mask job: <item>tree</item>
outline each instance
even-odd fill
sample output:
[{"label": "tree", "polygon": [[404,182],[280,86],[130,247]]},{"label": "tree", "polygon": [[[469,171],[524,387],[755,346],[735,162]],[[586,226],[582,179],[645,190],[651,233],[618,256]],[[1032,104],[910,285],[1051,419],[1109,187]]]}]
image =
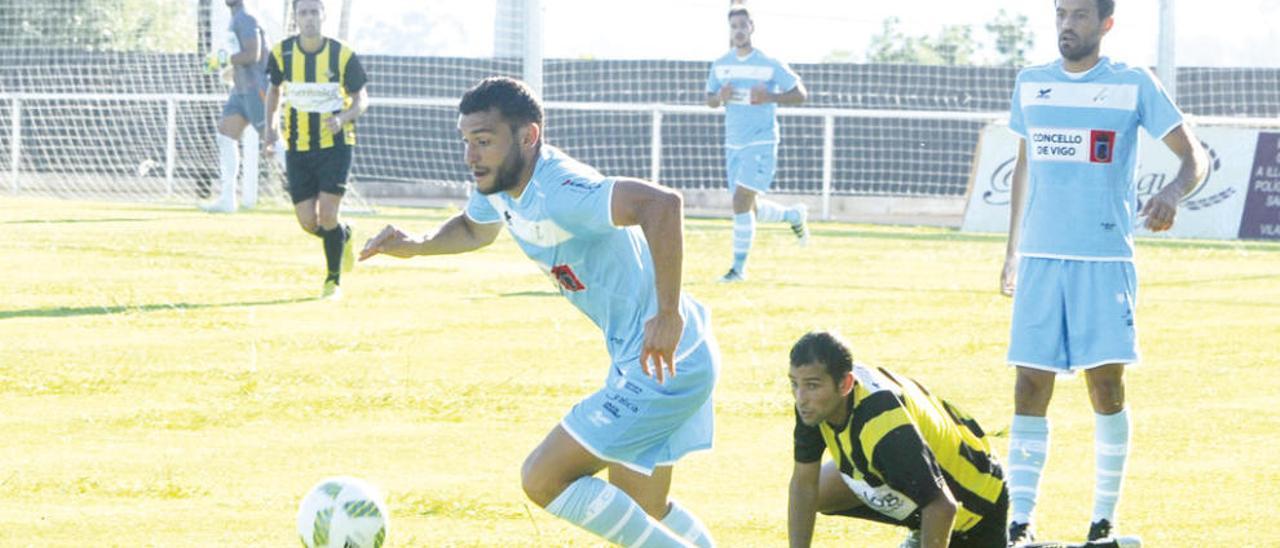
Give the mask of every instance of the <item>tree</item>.
[{"label": "tree", "polygon": [[0,47],[22,48],[61,47],[89,50],[137,51],[194,51],[195,22],[182,3],[169,0],[58,0],[54,1],[0,0],[0,23]]},{"label": "tree", "polygon": [[883,21],[881,33],[871,37],[871,43],[868,49],[868,62],[879,63],[902,63],[932,65],[964,65],[972,63],[976,45],[973,39],[973,28],[969,25],[945,25],[936,37],[920,36],[908,36],[899,29],[900,19],[896,17],[889,17]]},{"label": "tree", "polygon": [[995,38],[995,49],[1000,58],[995,62],[1000,65],[1012,67],[1020,67],[1028,65],[1027,52],[1031,50],[1034,44],[1034,33],[1028,29],[1028,16],[1021,14],[1011,14],[1000,8],[996,17],[985,25],[985,29]]}]

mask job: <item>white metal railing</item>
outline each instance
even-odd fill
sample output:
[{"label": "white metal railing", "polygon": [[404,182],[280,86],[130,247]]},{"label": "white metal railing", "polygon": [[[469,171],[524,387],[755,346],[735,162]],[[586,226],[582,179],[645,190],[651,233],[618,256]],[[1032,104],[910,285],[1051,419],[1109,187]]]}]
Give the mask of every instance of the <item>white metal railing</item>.
[{"label": "white metal railing", "polygon": [[[184,103],[219,103],[226,100],[226,94],[169,94],[153,93],[131,94],[37,92],[33,93],[0,93],[0,101],[8,101],[10,106],[10,187],[14,194],[21,189],[18,175],[22,152],[22,112],[24,101],[129,101],[162,103],[166,105],[165,151],[164,168],[166,193],[173,194],[177,156],[178,106]],[[990,122],[1007,119],[1007,112],[894,111],[865,109],[807,108],[784,107],[778,109],[778,115],[789,117],[817,117],[823,120],[822,182],[821,189],[822,218],[829,218],[833,183],[835,123],[837,119],[860,118],[888,118],[912,120],[940,120]],[[565,102],[550,101],[543,106],[550,110],[589,111],[648,113],[651,121],[649,178],[656,181],[661,180],[662,128],[665,116],[671,114],[721,115],[720,111],[700,105],[677,105],[654,103]],[[371,97],[370,106],[427,107],[457,108],[457,98],[419,98]]]},{"label": "white metal railing", "polygon": [[[226,100],[226,94],[164,94],[46,93],[0,93],[0,101],[7,101],[9,106],[9,159],[10,191],[17,194],[21,189],[19,174],[23,151],[22,137],[24,118],[23,113],[24,103],[32,101],[128,101],[162,103],[166,106],[164,175],[166,193],[173,195],[177,160],[178,108],[183,103],[220,103]],[[834,182],[833,175],[835,156],[835,125],[838,119],[863,118],[887,118],[909,120],[937,120],[983,122],[1005,122],[1009,116],[1006,112],[891,111],[887,110],[783,107],[778,109],[779,115],[789,117],[816,117],[822,119],[821,188],[822,219],[830,218]],[[663,124],[666,116],[672,114],[721,115],[720,111],[700,105],[677,105],[654,103],[560,102],[551,100],[544,105],[552,110],[648,113],[651,125],[649,143],[650,153],[649,178],[657,182],[662,179]],[[457,98],[417,98],[373,97],[370,101],[372,106],[426,107],[456,108]],[[1273,119],[1212,116],[1188,116],[1193,123],[1200,124],[1274,128],[1280,126],[1280,121]]]}]

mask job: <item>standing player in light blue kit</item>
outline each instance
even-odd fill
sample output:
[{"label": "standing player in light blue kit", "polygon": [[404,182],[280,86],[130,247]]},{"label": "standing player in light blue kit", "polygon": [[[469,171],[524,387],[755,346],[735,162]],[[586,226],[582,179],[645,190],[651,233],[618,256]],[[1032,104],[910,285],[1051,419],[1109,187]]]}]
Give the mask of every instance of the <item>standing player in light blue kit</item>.
[{"label": "standing player in light blue kit", "polygon": [[[1009,240],[1002,278],[1002,292],[1015,296],[1008,362],[1017,367],[1014,416],[1011,430],[1008,483],[1011,499],[1010,542],[1032,540],[1031,521],[1041,472],[1048,454],[1049,426],[1045,418],[1057,375],[1084,370],[1095,418],[1096,495],[1088,540],[1110,537],[1129,447],[1130,420],[1125,407],[1124,368],[1139,359],[1134,318],[1137,296],[1133,235],[1136,217],[1145,217],[1145,228],[1160,232],[1172,226],[1179,201],[1203,179],[1207,168],[1204,152],[1166,91],[1147,69],[1126,66],[1099,55],[1100,42],[1113,26],[1114,0],[1056,0],[1060,61],[1024,69],[1018,76],[1013,90],[1010,128],[1021,137],[1014,174]],[[1139,127],[1162,141],[1182,162],[1177,176],[1147,202],[1138,214],[1134,181]]]},{"label": "standing player in light blue kit", "polygon": [[747,258],[754,239],[757,216],[763,222],[787,222],[803,245],[808,239],[807,212],[803,204],[787,207],[757,196],[769,192],[776,170],[778,145],[780,138],[776,117],[777,104],[801,104],[808,94],[799,77],[785,64],[754,48],[751,41],[754,25],[746,6],[736,5],[728,11],[732,50],[712,64],[706,87],[708,107],[725,106],[726,167],[729,190],[733,197],[733,262],[729,271],[720,279],[725,283],[745,280]]},{"label": "standing player in light blue kit", "polygon": [[[719,372],[719,352],[711,332],[709,312],[681,289],[682,245],[682,199],[678,193],[642,180],[606,177],[542,141],[543,107],[524,82],[498,77],[483,80],[461,97],[459,128],[465,143],[466,161],[476,179],[476,189],[463,212],[446,221],[435,234],[415,238],[390,225],[365,244],[361,261],[380,253],[399,257],[460,253],[490,245],[504,225],[522,250],[548,274],[564,296],[603,330],[611,361],[605,386],[576,405],[527,458],[522,469],[522,486],[529,498],[552,513],[611,542],[627,546],[712,546],[712,537],[698,519],[668,497],[674,462],[687,453],[711,447],[713,422],[712,391]],[[610,475],[607,483],[593,476],[606,467]]]}]

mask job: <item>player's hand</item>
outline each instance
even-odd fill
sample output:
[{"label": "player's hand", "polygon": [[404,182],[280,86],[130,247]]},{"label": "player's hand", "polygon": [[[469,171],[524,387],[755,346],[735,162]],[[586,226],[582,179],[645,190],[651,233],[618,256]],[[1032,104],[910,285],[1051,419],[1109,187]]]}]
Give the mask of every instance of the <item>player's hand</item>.
[{"label": "player's hand", "polygon": [[1146,218],[1145,227],[1153,232],[1159,232],[1170,229],[1173,225],[1177,210],[1177,206],[1182,194],[1182,189],[1174,185],[1169,185],[1150,198],[1139,215]]},{"label": "player's hand", "polygon": [[421,239],[412,237],[393,225],[387,225],[383,230],[368,240],[360,253],[359,260],[363,261],[376,255],[383,254],[401,258],[408,258],[418,255],[417,250],[422,243]]},{"label": "player's hand", "polygon": [[764,84],[757,84],[750,89],[750,103],[753,105],[757,105],[772,101],[772,96]]},{"label": "player's hand", "polygon": [[1004,263],[1001,276],[1001,293],[1006,296],[1012,296],[1016,288],[1017,268],[1017,256],[1007,256]]},{"label": "player's hand", "polygon": [[733,98],[735,89],[732,84],[726,83],[721,88],[718,95],[721,104],[728,104]]},{"label": "player's hand", "polygon": [[269,153],[273,151],[276,143],[279,141],[279,129],[269,124],[268,124],[262,135],[263,145],[264,150]]},{"label": "player's hand", "polygon": [[324,119],[324,123],[330,132],[330,133],[335,135],[343,130],[343,123],[339,115],[332,115]]},{"label": "player's hand", "polygon": [[644,331],[643,348],[640,357],[640,363],[644,373],[655,378],[659,384],[663,383],[668,374],[673,378],[676,374],[674,355],[683,331],[684,321],[678,312],[664,313],[660,312],[645,322]]}]

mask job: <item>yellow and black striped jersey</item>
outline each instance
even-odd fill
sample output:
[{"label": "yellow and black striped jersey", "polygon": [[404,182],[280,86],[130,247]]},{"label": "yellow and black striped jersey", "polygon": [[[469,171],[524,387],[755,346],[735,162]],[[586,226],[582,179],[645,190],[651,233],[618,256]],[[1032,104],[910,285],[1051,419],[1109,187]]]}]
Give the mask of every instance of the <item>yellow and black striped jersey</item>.
[{"label": "yellow and black striped jersey", "polygon": [[853,369],[856,384],[847,402],[849,414],[846,424],[835,427],[824,421],[817,426],[803,425],[797,412],[794,434],[795,461],[805,463],[820,461],[825,448],[838,464],[845,482],[866,505],[896,523],[913,528],[920,527],[920,509],[939,495],[944,480],[958,503],[954,532],[964,532],[975,526],[984,516],[996,515],[999,497],[1004,486],[1003,473],[984,433],[976,421],[913,380],[898,377],[881,368],[875,369],[855,363]]},{"label": "yellow and black striped jersey", "polygon": [[343,42],[325,37],[323,46],[316,52],[306,52],[301,47],[299,36],[294,35],[275,45],[268,61],[267,72],[270,83],[281,88],[282,98],[280,110],[282,125],[282,136],[288,150],[298,152],[330,148],[336,145],[354,145],[356,140],[354,123],[348,122],[335,136],[323,121],[351,107],[353,94],[357,93],[366,85],[368,78],[355,52]]}]

